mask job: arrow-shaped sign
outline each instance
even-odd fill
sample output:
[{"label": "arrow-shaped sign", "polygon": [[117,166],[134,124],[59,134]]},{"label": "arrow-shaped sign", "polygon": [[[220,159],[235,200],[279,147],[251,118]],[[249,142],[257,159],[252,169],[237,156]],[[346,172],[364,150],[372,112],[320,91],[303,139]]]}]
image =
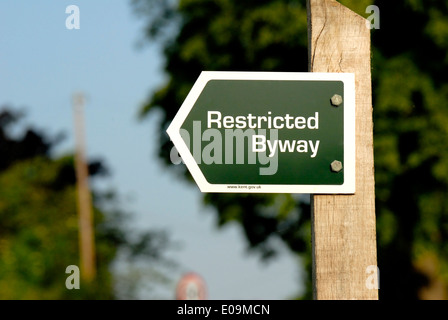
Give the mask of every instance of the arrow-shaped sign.
[{"label": "arrow-shaped sign", "polygon": [[345,73],[288,73],[266,72],[202,72],[169,127],[167,132],[202,192],[284,193],[339,194],[355,192],[355,95],[354,75]]}]

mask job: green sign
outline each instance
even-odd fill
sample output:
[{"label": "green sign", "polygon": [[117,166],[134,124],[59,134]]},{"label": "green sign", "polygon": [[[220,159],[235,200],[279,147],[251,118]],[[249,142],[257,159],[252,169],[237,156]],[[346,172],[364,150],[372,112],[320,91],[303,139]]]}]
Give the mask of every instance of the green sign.
[{"label": "green sign", "polygon": [[355,160],[354,133],[354,78],[352,74],[330,73],[275,73],[253,72],[202,72],[167,131],[202,192],[268,192],[291,193],[354,193]]}]

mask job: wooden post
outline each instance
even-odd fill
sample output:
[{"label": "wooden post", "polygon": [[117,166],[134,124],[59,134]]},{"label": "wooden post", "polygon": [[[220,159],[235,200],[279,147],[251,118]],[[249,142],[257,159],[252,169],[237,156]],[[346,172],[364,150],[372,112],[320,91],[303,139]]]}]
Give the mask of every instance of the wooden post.
[{"label": "wooden post", "polygon": [[79,237],[80,251],[81,273],[81,278],[87,282],[92,281],[96,274],[95,244],[94,240],[93,221],[91,198],[88,182],[88,170],[85,158],[84,120],[83,118],[84,98],[82,94],[76,94],[74,97],[74,107],[75,129],[76,147],[75,160],[77,183],[78,206],[79,222]]},{"label": "wooden post", "polygon": [[376,251],[376,234],[373,144],[373,122],[372,117],[370,49],[370,30],[366,24],[366,20],[334,0],[307,0],[309,37],[309,72],[338,72],[355,74],[356,104],[356,189],[355,195],[315,195],[311,197],[312,217],[313,278],[313,294],[315,299],[378,299],[378,289],[368,285],[369,273],[377,264]]}]

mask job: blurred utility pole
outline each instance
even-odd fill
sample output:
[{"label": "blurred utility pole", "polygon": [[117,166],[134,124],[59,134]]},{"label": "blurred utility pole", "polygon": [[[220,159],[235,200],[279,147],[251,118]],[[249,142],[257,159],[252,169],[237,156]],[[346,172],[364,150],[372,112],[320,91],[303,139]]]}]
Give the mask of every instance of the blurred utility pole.
[{"label": "blurred utility pole", "polygon": [[85,158],[84,113],[84,103],[85,101],[83,93],[78,93],[73,96],[73,101],[75,128],[75,141],[76,145],[75,160],[77,183],[78,206],[79,224],[79,237],[80,251],[81,273],[81,278],[87,282],[92,281],[95,277],[96,272],[95,245],[93,227],[92,205],[88,181],[88,169]]}]

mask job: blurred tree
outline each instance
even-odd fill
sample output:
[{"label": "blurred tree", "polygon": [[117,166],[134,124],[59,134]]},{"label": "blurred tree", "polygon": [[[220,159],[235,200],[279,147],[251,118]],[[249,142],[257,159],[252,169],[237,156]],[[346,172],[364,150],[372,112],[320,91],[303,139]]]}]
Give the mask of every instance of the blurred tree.
[{"label": "blurred tree", "polygon": [[[447,298],[448,274],[448,132],[447,128],[448,118],[448,1],[402,0],[398,1],[374,0],[355,1],[339,1],[366,18],[372,13],[366,13],[367,5],[375,4],[380,10],[380,29],[372,30],[372,75],[374,96],[376,201],[378,245],[378,256],[381,278],[380,299]],[[307,17],[305,0],[258,0],[254,1],[216,0],[181,0],[175,1],[133,0],[132,4],[137,14],[146,20],[145,34],[149,40],[160,41],[165,51],[167,81],[140,110],[141,118],[150,115],[152,110],[163,110],[160,125],[160,157],[172,168],[169,155],[172,145],[165,131],[195,81],[202,70],[263,71],[307,71]],[[259,250],[265,258],[275,253],[274,238],[279,238],[302,257],[307,270],[310,270],[310,220],[308,202],[290,194],[204,194],[205,203],[216,208],[219,226],[233,221],[240,224],[251,248]],[[307,291],[303,297],[310,298],[310,277],[306,277]],[[191,177],[184,166],[176,166],[191,182]]]},{"label": "blurred tree", "polygon": [[[128,290],[124,293],[119,290],[125,285],[111,272],[119,253],[125,261],[146,259],[149,268],[157,263],[167,262],[162,254],[169,244],[167,235],[160,231],[152,231],[145,234],[134,235],[126,228],[125,219],[129,219],[130,215],[119,208],[116,197],[110,193],[94,193],[94,214],[98,276],[92,284],[81,283],[80,290],[67,290],[65,283],[70,274],[65,272],[68,265],[79,265],[78,236],[78,217],[76,207],[76,196],[74,164],[73,155],[54,159],[49,154],[56,140],[51,140],[33,129],[27,129],[22,136],[11,133],[21,117],[19,113],[6,108],[0,111],[0,151],[2,155],[0,165],[0,299],[114,299],[122,296],[133,297]],[[100,161],[94,161],[89,164],[89,172],[91,176],[98,176],[107,172]],[[107,206],[115,209],[100,209]]]}]

